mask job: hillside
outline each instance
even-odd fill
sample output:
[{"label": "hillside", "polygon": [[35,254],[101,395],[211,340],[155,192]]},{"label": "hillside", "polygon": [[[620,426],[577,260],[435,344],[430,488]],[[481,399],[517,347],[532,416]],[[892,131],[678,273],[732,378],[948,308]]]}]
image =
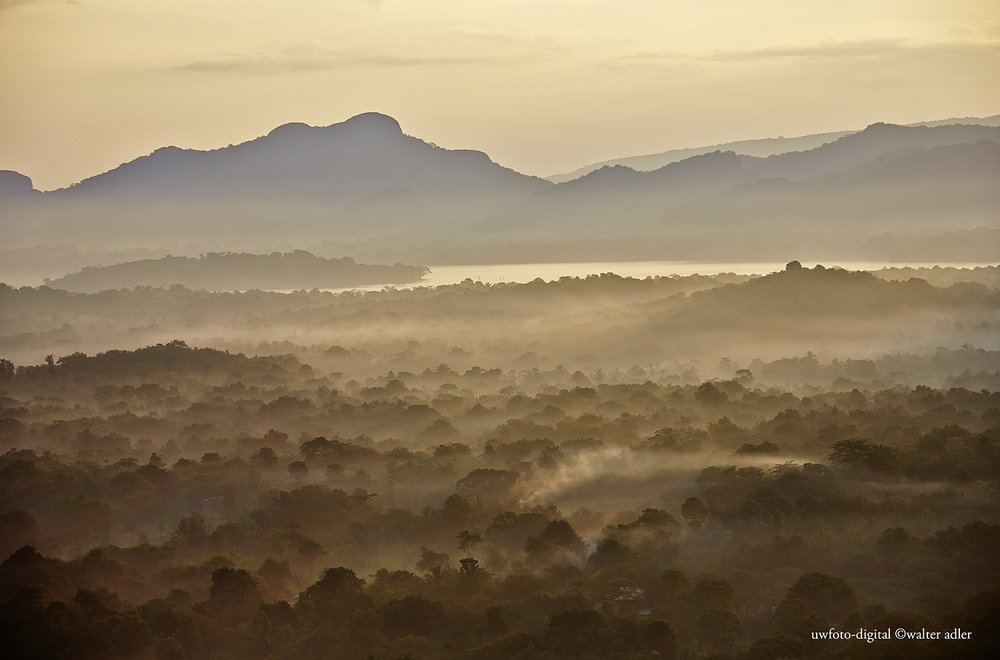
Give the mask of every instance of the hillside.
[{"label": "hillside", "polygon": [[31,197],[5,200],[0,207],[0,237],[9,245],[31,245],[57,235],[68,241],[91,241],[101,239],[116,246],[148,245],[172,240],[216,242],[230,248],[246,249],[246,237],[275,243],[319,235],[359,238],[389,234],[416,226],[423,230],[448,229],[474,220],[553,185],[541,178],[526,176],[493,162],[485,153],[469,150],[448,150],[404,134],[395,119],[376,113],[366,113],[327,127],[314,127],[299,123],[282,125],[261,138],[210,151],[165,147],[70,187]]},{"label": "hillside", "polygon": [[547,238],[578,236],[584,232],[604,238],[633,234],[672,236],[706,233],[719,246],[731,241],[724,232],[829,232],[832,226],[851,225],[854,236],[861,238],[888,231],[907,233],[943,229],[967,229],[994,224],[1000,204],[996,183],[1000,174],[1000,128],[977,126],[904,127],[879,124],[808,151],[758,158],[723,151],[696,156],[648,172],[617,165],[596,170],[576,180],[560,184],[490,218],[481,228],[485,234]]},{"label": "hillside", "polygon": [[[211,245],[213,251],[270,252],[277,246],[353,256],[377,263],[490,263],[531,260],[687,259],[734,260],[784,259],[790,253],[814,259],[885,259],[906,253],[899,247],[924,236],[995,226],[1000,208],[996,183],[1000,127],[974,125],[899,126],[879,124],[810,149],[760,157],[725,150],[702,153],[646,172],[615,164],[559,184],[520,174],[494,162],[483,152],[444,149],[404,133],[394,118],[369,112],[324,128],[289,123],[249,142],[212,151],[163,148],[66,189],[44,193],[24,189],[31,181],[12,172],[5,177],[14,192],[0,196],[0,242],[12,249],[53,242],[99,244],[108,251],[155,247],[170,243]],[[934,255],[920,248],[921,259],[943,260],[983,251],[974,241]],[[892,234],[893,246],[871,238]]]},{"label": "hillside", "polygon": [[398,264],[391,266],[356,264],[353,259],[323,259],[302,250],[290,253],[265,255],[209,253],[198,258],[172,257],[142,260],[101,267],[90,267],[54,280],[46,280],[47,285],[69,291],[91,293],[103,290],[141,286],[164,287],[179,285],[194,289],[219,290],[345,288],[354,286],[378,284],[403,284],[419,282],[427,271],[427,267]]}]

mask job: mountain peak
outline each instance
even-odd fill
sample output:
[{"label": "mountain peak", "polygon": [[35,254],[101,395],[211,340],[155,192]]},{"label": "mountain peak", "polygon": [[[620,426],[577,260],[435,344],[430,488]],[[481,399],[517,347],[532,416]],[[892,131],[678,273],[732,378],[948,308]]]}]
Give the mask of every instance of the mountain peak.
[{"label": "mountain peak", "polygon": [[305,138],[315,137],[315,131],[335,130],[334,131],[342,130],[352,133],[362,133],[388,135],[402,135],[402,131],[398,122],[392,117],[376,112],[367,112],[352,117],[342,122],[323,127],[316,127],[300,122],[290,122],[277,127],[268,133],[266,137],[271,138],[279,137],[285,139]]},{"label": "mountain peak", "polygon": [[303,134],[312,130],[313,130],[313,127],[301,122],[290,122],[277,127],[268,133],[266,137],[286,136]]},{"label": "mountain peak", "polygon": [[375,112],[367,112],[355,116],[348,119],[340,124],[342,126],[398,134],[402,134],[402,130],[397,120],[387,115]]},{"label": "mountain peak", "polygon": [[33,190],[33,185],[30,178],[15,171],[9,170],[0,170],[0,194],[19,192],[28,192]]}]

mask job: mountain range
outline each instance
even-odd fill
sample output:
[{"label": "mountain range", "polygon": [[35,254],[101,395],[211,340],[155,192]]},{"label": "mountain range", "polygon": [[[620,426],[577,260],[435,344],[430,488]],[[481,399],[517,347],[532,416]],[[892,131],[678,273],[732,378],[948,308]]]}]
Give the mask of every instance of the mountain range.
[{"label": "mountain range", "polygon": [[[675,149],[654,154],[611,159],[584,166],[568,173],[552,175],[545,178],[555,183],[561,183],[575,179],[605,166],[623,165],[638,170],[653,170],[683,159],[716,151],[733,151],[742,155],[764,157],[796,151],[805,151],[859,132],[859,130],[829,132],[790,138],[782,137],[745,140],[700,147]],[[922,122],[905,125],[909,127],[931,127],[960,124],[965,125],[1000,126],[1000,114],[984,118],[968,117]]]},{"label": "mountain range", "polygon": [[96,242],[109,245],[153,245],[169,241],[204,241],[232,250],[254,243],[364,245],[370,259],[384,249],[382,260],[428,261],[418,254],[403,255],[407,245],[416,252],[430,244],[459,258],[469,247],[516,241],[634,240],[636,236],[668,237],[703,234],[722,245],[733,232],[792,232],[819,237],[847,230],[858,238],[893,232],[906,235],[997,226],[1000,216],[1000,127],[966,122],[913,126],[874,124],[863,130],[775,141],[806,149],[763,155],[765,148],[703,152],[645,171],[614,163],[561,183],[522,174],[498,164],[480,151],[444,149],[404,133],[396,119],[370,112],[324,128],[289,123],[246,143],[208,151],[166,147],[64,189],[40,193],[23,174],[0,171],[0,240],[10,247],[59,242]]},{"label": "mountain range", "polygon": [[512,230],[535,237],[598,232],[605,237],[626,231],[658,235],[741,230],[825,231],[832,226],[863,233],[894,231],[903,232],[995,226],[1000,217],[1000,128],[974,125],[948,125],[936,127],[906,127],[876,123],[865,130],[806,151],[786,153],[763,158],[718,151],[681,160],[652,171],[636,171],[622,165],[607,166],[543,192],[483,223],[491,234],[510,234]]}]

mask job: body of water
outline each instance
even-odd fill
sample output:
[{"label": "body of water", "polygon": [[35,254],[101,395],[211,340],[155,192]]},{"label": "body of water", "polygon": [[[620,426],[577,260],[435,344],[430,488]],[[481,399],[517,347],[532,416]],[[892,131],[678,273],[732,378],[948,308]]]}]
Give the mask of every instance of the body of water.
[{"label": "body of water", "polygon": [[[625,277],[639,278],[676,275],[685,276],[697,274],[710,275],[721,273],[732,273],[742,275],[764,275],[785,269],[786,262],[715,262],[693,261],[650,261],[646,262],[605,262],[463,265],[431,266],[429,275],[419,283],[397,287],[439,286],[457,284],[469,279],[476,282],[491,283],[509,282],[524,283],[539,279],[551,281],[564,277],[584,277],[597,274],[612,273]],[[803,261],[802,265],[810,268],[820,263],[829,268],[836,267],[852,270],[864,270],[871,271],[889,267],[904,267],[921,268],[938,266],[943,267],[970,268],[995,264],[977,263],[897,262],[815,262]],[[363,286],[353,290],[381,290],[385,285]]]},{"label": "body of water", "polygon": [[[396,288],[431,287],[458,284],[468,279],[485,283],[524,283],[539,279],[551,281],[564,277],[584,277],[597,274],[612,273],[625,277],[639,278],[676,275],[685,276],[696,274],[711,275],[722,273],[732,273],[740,275],[763,275],[784,269],[786,262],[718,262],[696,261],[647,261],[643,262],[585,262],[430,266],[430,273],[422,282],[395,286]],[[802,261],[803,267],[814,267],[818,262],[827,267],[872,271],[890,267],[930,268],[935,266],[944,267],[969,268],[998,265],[993,263],[895,262],[846,262],[826,261],[822,262]],[[357,291],[377,291],[386,288],[385,283],[348,288],[322,289],[330,292]],[[14,278],[6,279],[9,286],[39,286],[37,278]]]}]

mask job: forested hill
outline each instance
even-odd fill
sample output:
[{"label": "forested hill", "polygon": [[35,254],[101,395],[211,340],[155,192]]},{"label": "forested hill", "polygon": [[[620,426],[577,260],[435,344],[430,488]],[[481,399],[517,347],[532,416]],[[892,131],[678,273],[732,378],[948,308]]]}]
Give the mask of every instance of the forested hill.
[{"label": "forested hill", "polygon": [[237,253],[211,253],[195,258],[169,256],[159,259],[142,260],[101,267],[88,267],[79,272],[46,282],[52,286],[70,291],[88,293],[124,287],[146,286],[163,287],[179,284],[194,289],[218,290],[343,288],[362,285],[411,283],[420,281],[428,271],[427,267],[396,264],[392,266],[359,264],[350,258],[326,259],[301,250],[288,253],[275,253],[268,255]]},{"label": "forested hill", "polygon": [[551,367],[561,363],[572,369],[621,368],[695,358],[714,365],[722,355],[737,361],[768,360],[807,353],[854,358],[927,351],[966,344],[996,351],[1000,314],[1000,291],[971,279],[993,277],[992,270],[949,274],[950,286],[933,286],[924,280],[888,281],[867,273],[822,267],[804,268],[793,262],[783,271],[756,278],[728,275],[630,279],[611,274],[546,282],[485,284],[469,281],[451,286],[344,293],[300,289],[290,294],[257,290],[235,293],[196,291],[186,287],[114,289],[96,293],[73,293],[48,287],[16,288],[0,285],[0,356],[18,363],[36,363],[48,354],[90,353],[182,339],[190,344],[253,353],[261,342],[280,342],[280,352],[315,355],[314,347],[337,345],[364,352],[352,356],[372,369],[418,371],[444,363],[465,369],[481,363],[523,369],[522,356],[536,356]]},{"label": "forested hill", "polygon": [[[110,350],[91,356],[78,352],[49,361],[46,365],[19,367],[16,372],[19,377],[30,379],[50,377],[54,375],[96,378],[118,378],[130,376],[141,378],[163,378],[171,374],[198,373],[202,378],[210,376],[243,376],[286,375],[301,366],[299,360],[291,355],[263,357],[249,357],[241,353],[233,353],[210,348],[192,348],[180,339],[132,350]],[[0,370],[0,383],[14,374],[10,361],[3,360]]]}]

